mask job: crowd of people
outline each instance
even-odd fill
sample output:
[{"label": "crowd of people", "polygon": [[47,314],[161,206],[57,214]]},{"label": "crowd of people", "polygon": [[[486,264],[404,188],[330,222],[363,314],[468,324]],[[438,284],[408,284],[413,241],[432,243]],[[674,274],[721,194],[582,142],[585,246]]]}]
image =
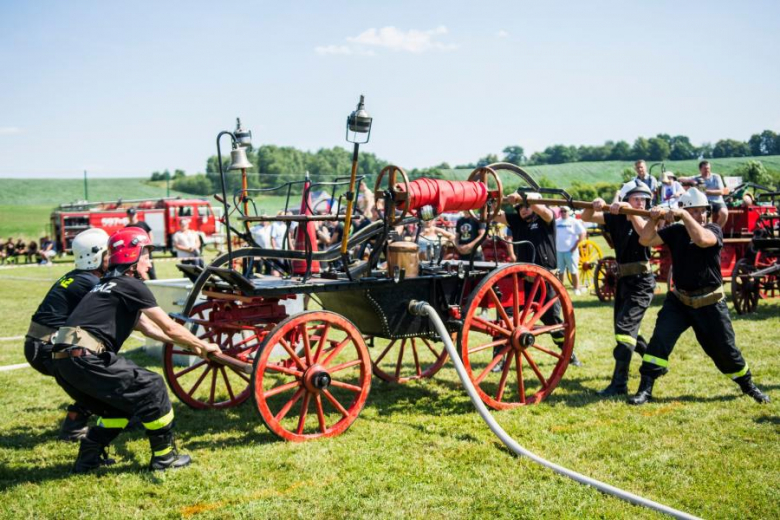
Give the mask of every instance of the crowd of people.
[{"label": "crowd of people", "polygon": [[33,240],[26,242],[21,238],[16,239],[9,237],[4,243],[0,238],[0,263],[13,263],[18,264],[22,262],[26,264],[35,263],[42,265],[52,265],[52,261],[57,253],[53,241],[47,236],[43,236],[37,242]]}]

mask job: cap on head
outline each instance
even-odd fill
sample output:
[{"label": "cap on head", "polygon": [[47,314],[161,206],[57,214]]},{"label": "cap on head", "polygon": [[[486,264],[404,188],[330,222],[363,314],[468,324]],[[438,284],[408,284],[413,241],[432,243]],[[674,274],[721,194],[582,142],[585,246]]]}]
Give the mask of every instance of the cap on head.
[{"label": "cap on head", "polygon": [[97,228],[91,228],[78,234],[74,239],[72,243],[72,251],[75,258],[75,268],[82,270],[94,270],[98,269],[102,266],[103,258],[103,254],[107,251],[109,236],[104,230]]},{"label": "cap on head", "polygon": [[709,208],[710,205],[706,195],[696,188],[692,187],[687,190],[687,192],[682,195],[679,200],[679,206],[684,209],[695,208]]},{"label": "cap on head", "polygon": [[144,249],[153,247],[151,241],[147,232],[142,229],[133,227],[129,227],[120,230],[111,235],[108,242],[109,258],[109,267],[135,264],[143,253]]},{"label": "cap on head", "polygon": [[132,216],[136,215],[137,211],[135,208],[128,208],[126,213],[128,216]]}]

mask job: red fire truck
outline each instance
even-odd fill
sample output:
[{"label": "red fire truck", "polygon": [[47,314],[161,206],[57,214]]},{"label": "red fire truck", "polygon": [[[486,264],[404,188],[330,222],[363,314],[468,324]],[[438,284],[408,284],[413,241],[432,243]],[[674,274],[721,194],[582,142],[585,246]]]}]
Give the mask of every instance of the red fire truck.
[{"label": "red fire truck", "polygon": [[92,227],[104,229],[109,235],[127,225],[128,221],[127,212],[128,208],[135,208],[139,220],[146,222],[152,230],[153,242],[156,249],[172,251],[172,235],[179,230],[181,221],[186,220],[190,222],[190,229],[199,233],[206,244],[215,242],[218,229],[218,220],[213,209],[208,201],[199,199],[161,198],[66,204],[61,205],[51,213],[52,236],[59,253],[70,252],[73,238],[80,232]]}]

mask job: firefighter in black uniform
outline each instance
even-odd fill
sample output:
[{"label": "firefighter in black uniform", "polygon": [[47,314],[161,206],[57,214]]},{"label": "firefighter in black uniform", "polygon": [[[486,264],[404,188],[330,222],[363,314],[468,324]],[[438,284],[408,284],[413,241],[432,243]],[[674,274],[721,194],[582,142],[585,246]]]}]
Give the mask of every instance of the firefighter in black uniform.
[{"label": "firefighter in black uniform", "polygon": [[[640,405],[651,400],[654,381],[668,371],[669,357],[680,335],[691,326],[698,342],[720,371],[736,382],[744,393],[760,403],[768,403],[770,398],[753,384],[749,367],[735,343],[735,336],[724,297],[720,267],[720,257],[723,244],[723,235],[720,227],[707,221],[708,200],[705,194],[695,188],[691,188],[679,199],[680,208],[672,209],[665,213],[659,206],[651,209],[651,218],[643,228],[640,239],[642,245],[653,246],[666,243],[671,253],[674,287],[668,294],[659,313],[654,332],[640,368],[641,379],[637,394],[628,400],[629,404]],[[656,230],[656,222],[662,217],[671,224],[675,218],[683,222]]]},{"label": "firefighter in black uniform", "polygon": [[632,352],[636,352],[641,356],[646,352],[647,345],[644,339],[639,333],[642,319],[653,298],[655,283],[650,264],[650,248],[639,244],[639,234],[647,221],[641,217],[618,214],[621,207],[629,207],[635,209],[645,209],[654,195],[644,182],[630,181],[620,191],[623,200],[608,206],[602,198],[594,199],[592,209],[585,209],[582,215],[582,220],[604,225],[613,239],[618,270],[618,279],[615,294],[613,317],[616,345],[613,350],[615,366],[610,384],[597,394],[606,397],[628,394],[627,386]]},{"label": "firefighter in black uniform", "polygon": [[[35,369],[46,376],[54,376],[51,355],[53,346],[52,339],[83,297],[98,283],[100,278],[106,271],[107,261],[105,254],[107,250],[108,234],[101,229],[91,228],[77,235],[71,245],[75,260],[75,269],[62,276],[50,289],[32,317],[25,339],[24,351],[27,361]],[[91,414],[83,404],[77,402],[68,406],[67,414],[62,424],[58,438],[67,441],[78,441],[87,434],[87,421]]]},{"label": "firefighter in black uniform", "polygon": [[151,292],[142,281],[150,266],[149,251],[151,242],[146,232],[137,228],[126,228],[113,234],[109,240],[109,261],[108,272],[76,308],[56,336],[53,354],[55,374],[58,382],[71,396],[101,416],[82,441],[73,472],[85,473],[111,461],[106,459],[106,447],[127,425],[129,417],[137,417],[145,428],[153,451],[149,469],[160,470],[184,466],[190,463],[190,457],[177,453],[172,432],[174,414],[162,376],[142,368],[117,354],[123,343],[134,329],[158,341],[181,344],[205,358],[209,352],[218,352],[219,346],[198,339],[182,326],[174,322],[157,304]]},{"label": "firefighter in black uniform", "polygon": [[[512,234],[513,247],[518,262],[534,263],[555,273],[557,269],[556,237],[555,216],[552,210],[544,204],[528,204],[527,199],[538,199],[542,196],[537,193],[513,193],[504,198],[504,202],[511,205],[515,211],[510,213],[500,212],[495,220],[508,226]],[[559,324],[563,322],[561,315],[562,311],[560,302],[556,301],[550,309],[542,318],[542,322],[546,325]],[[550,333],[554,343],[561,347],[566,339],[563,331]],[[580,361],[573,352],[570,363],[575,366],[582,366]],[[554,291],[547,289],[548,300],[554,296]],[[500,371],[503,367],[503,363],[499,363],[493,370]],[[531,244],[516,244],[521,241],[526,241]]]}]

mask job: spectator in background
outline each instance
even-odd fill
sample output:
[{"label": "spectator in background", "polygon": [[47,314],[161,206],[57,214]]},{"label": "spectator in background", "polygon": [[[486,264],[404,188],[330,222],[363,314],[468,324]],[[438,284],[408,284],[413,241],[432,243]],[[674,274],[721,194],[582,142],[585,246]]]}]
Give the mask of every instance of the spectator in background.
[{"label": "spectator in background", "polygon": [[[486,224],[481,222],[470,215],[468,211],[464,211],[456,224],[456,249],[461,259],[468,259],[475,248],[486,232]],[[481,249],[475,252],[474,261],[480,261],[484,259]]]},{"label": "spectator in background", "polygon": [[4,257],[9,263],[16,258],[16,248],[14,239],[10,236],[4,246]]},{"label": "spectator in background", "polygon": [[38,245],[36,241],[30,241],[27,245],[27,247],[24,253],[25,255],[25,263],[33,263],[37,262],[38,252]]},{"label": "spectator in background", "polygon": [[0,263],[5,263],[5,262],[7,255],[5,248],[5,243],[1,241],[0,242]]},{"label": "spectator in background", "polygon": [[[651,191],[654,197],[658,192],[658,181],[648,173],[646,162],[642,159],[636,161],[634,167],[636,174],[637,175],[622,186],[624,186],[630,183],[630,181],[636,181],[644,183]],[[622,201],[625,195],[624,193],[617,192],[613,200],[613,203]]]},{"label": "spectator in background", "polygon": [[699,189],[705,193],[710,204],[712,222],[723,228],[728,220],[728,213],[723,196],[729,194],[729,189],[725,187],[724,181],[720,175],[711,171],[711,164],[707,160],[699,162],[699,167],[700,175],[695,177],[681,178],[680,181],[684,183],[694,183]]},{"label": "spectator in background", "polygon": [[677,208],[678,206],[679,197],[685,193],[684,189],[673,173],[674,172],[666,171],[662,173],[662,182],[660,188],[660,194],[661,204],[673,208]]},{"label": "spectator in background", "polygon": [[571,216],[569,208],[564,206],[560,210],[560,218],[556,219],[556,242],[558,273],[558,277],[562,282],[566,270],[570,273],[575,296],[581,294],[579,287],[578,264],[579,258],[578,247],[581,242],[587,239],[587,233],[582,223],[578,220]]},{"label": "spectator in background", "polygon": [[181,229],[174,234],[172,238],[172,243],[177,256],[181,261],[182,264],[196,265],[203,268],[205,264],[200,256],[200,248],[201,244],[199,235],[193,231],[189,229],[189,220],[184,219],[180,221]]},{"label": "spectator in background", "polygon": [[[153,233],[150,226],[146,222],[139,220],[136,208],[128,208],[126,213],[128,218],[128,224],[124,227],[132,227],[139,228],[145,231],[148,235],[152,244],[154,243]],[[155,268],[153,262],[148,272],[148,276],[151,281],[157,279]],[[153,246],[149,250],[149,256],[151,261]]]},{"label": "spectator in background", "polygon": [[40,263],[43,265],[51,266],[53,257],[56,256],[56,251],[54,247],[54,242],[50,240],[48,236],[41,237],[40,245],[38,253],[38,257],[40,258]]}]

